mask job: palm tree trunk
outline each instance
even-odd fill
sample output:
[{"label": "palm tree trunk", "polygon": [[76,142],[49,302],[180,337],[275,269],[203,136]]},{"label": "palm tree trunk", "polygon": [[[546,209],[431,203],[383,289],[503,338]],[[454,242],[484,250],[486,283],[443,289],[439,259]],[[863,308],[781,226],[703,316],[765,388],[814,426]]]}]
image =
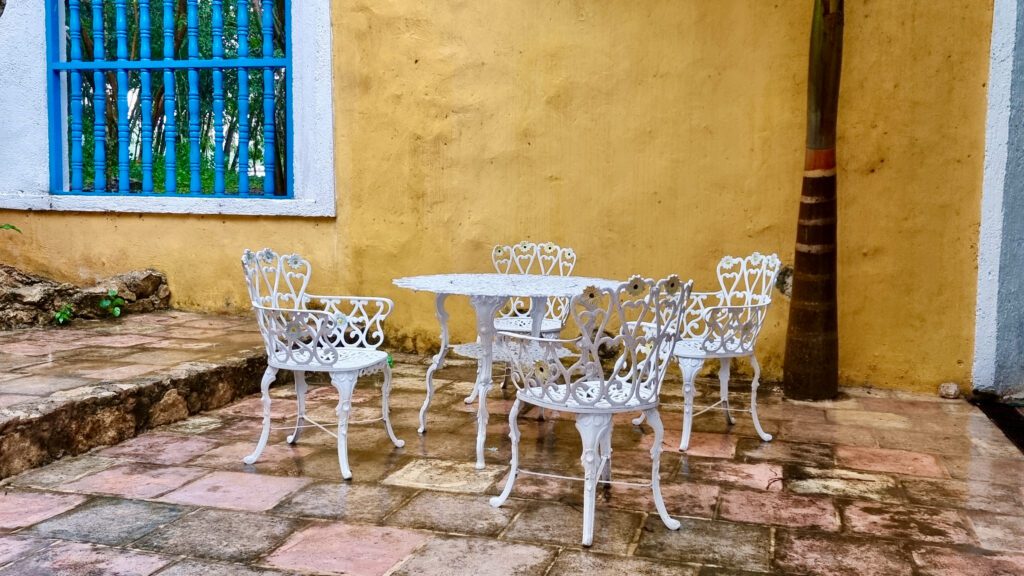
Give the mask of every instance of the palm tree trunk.
[{"label": "palm tree trunk", "polygon": [[797,230],[793,283],[784,364],[784,389],[786,397],[812,400],[834,398],[838,393],[837,263],[836,127],[842,54],[844,10],[843,0],[815,0],[811,34],[808,85],[808,112],[805,164]]}]

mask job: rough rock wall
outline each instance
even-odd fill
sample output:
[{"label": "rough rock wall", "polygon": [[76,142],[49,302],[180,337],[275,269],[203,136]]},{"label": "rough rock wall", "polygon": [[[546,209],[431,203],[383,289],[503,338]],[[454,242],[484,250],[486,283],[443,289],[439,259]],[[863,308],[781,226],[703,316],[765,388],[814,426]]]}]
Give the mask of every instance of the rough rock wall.
[{"label": "rough rock wall", "polygon": [[0,264],[0,329],[4,329],[51,324],[55,312],[66,303],[72,305],[76,318],[102,318],[109,314],[98,306],[110,289],[115,289],[125,301],[124,312],[137,313],[169,308],[170,292],[165,274],[151,269],[131,271],[102,280],[89,287],[81,287],[68,283],[61,283],[45,277],[33,275],[8,265]]}]

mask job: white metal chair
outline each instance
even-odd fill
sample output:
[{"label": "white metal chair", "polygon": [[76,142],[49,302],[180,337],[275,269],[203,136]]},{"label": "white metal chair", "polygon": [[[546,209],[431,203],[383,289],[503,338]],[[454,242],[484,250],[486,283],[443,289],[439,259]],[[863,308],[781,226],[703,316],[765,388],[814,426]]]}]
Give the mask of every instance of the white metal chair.
[{"label": "white metal chair", "polygon": [[[660,459],[663,429],[657,407],[661,385],[679,335],[678,322],[692,287],[692,281],[683,286],[676,276],[657,281],[635,277],[614,289],[587,288],[568,303],[569,313],[581,335],[574,340],[539,338],[512,332],[504,332],[512,358],[512,380],[518,390],[509,417],[512,451],[510,472],[502,493],[489,501],[493,507],[501,506],[509,496],[519,474],[546,475],[519,469],[519,434],[517,419],[523,403],[576,415],[576,426],[582,438],[583,450],[581,459],[584,470],[584,516],[582,545],[592,545],[597,487],[598,483],[638,485],[611,481],[611,438],[614,414],[642,410],[656,433],[650,453],[652,458],[651,483],[639,485],[651,487],[658,513],[666,526],[675,531],[681,524],[668,515],[660,489]],[[607,370],[601,365],[601,348],[619,350],[614,364]],[[564,346],[575,348],[579,355],[568,368],[558,350]]]},{"label": "white metal chair", "polygon": [[[394,435],[389,416],[391,373],[389,354],[377,348],[383,343],[383,323],[393,307],[392,301],[385,298],[346,296],[322,296],[305,293],[312,273],[310,263],[297,254],[279,256],[269,248],[256,253],[246,249],[242,258],[242,265],[250,295],[267,351],[268,366],[261,383],[263,418],[261,435],[254,451],[243,459],[246,464],[254,464],[265,448],[271,429],[269,389],[279,370],[291,370],[294,376],[297,399],[297,416],[293,433],[287,437],[288,444],[295,444],[307,422],[338,439],[339,466],[344,480],[352,477],[347,455],[347,435],[353,390],[359,376],[383,372],[382,401],[382,418],[388,435],[395,446],[402,447],[405,443]],[[310,419],[306,416],[305,398],[307,388],[305,372],[327,372],[339,395],[337,433]]]},{"label": "white metal chair", "polygon": [[[492,262],[497,272],[504,274],[529,274],[571,276],[576,262],[576,253],[570,248],[565,248],[549,242],[540,244],[525,241],[509,246],[497,245],[492,250]],[[498,312],[495,322],[495,329],[500,332],[509,332],[530,334],[533,326],[531,314],[531,298],[513,298]],[[546,311],[541,324],[541,334],[547,337],[557,336],[561,332],[568,314],[568,298],[553,297],[548,299]]]},{"label": "white metal chair", "polygon": [[[576,255],[573,249],[549,242],[537,243],[524,241],[511,245],[495,245],[492,249],[492,264],[499,274],[527,274],[571,276],[576,263]],[[500,336],[502,332],[530,334],[533,328],[532,303],[530,298],[512,298],[497,313],[494,323],[499,336],[494,346],[494,360],[507,363],[511,360]],[[541,336],[548,338],[557,337],[564,326],[568,313],[568,298],[550,297],[547,301],[545,313],[541,323]],[[455,345],[451,350],[457,355],[478,360],[482,353],[478,343]],[[468,404],[474,402],[478,393],[476,388],[464,401]]]},{"label": "white metal chair", "polygon": [[[759,386],[760,367],[755,354],[755,346],[769,306],[775,279],[780,269],[780,259],[774,254],[766,256],[756,252],[746,257],[725,256],[716,267],[720,290],[716,292],[694,292],[691,296],[681,323],[681,336],[673,351],[682,370],[684,399],[683,430],[679,449],[684,451],[688,449],[692,425],[696,376],[706,360],[719,359],[720,400],[702,409],[696,415],[721,407],[728,425],[735,424],[727,397],[731,358],[748,358],[754,371],[751,387],[750,411],[755,429],[762,440],[770,441],[773,437],[762,429],[757,413],[757,390]],[[638,425],[645,417],[641,414],[633,422]]]}]

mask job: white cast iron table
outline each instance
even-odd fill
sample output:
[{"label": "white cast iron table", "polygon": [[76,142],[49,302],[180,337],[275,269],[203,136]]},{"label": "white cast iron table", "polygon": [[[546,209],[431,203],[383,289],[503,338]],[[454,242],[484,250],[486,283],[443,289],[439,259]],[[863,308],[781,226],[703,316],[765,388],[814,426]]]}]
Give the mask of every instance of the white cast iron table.
[{"label": "white cast iron table", "polygon": [[532,336],[539,336],[546,311],[548,297],[570,298],[580,293],[588,286],[615,288],[620,282],[613,280],[572,276],[552,276],[517,274],[481,273],[428,275],[399,278],[392,281],[399,287],[436,294],[436,314],[441,327],[441,347],[428,369],[426,377],[427,395],[420,412],[420,433],[425,433],[425,416],[433,395],[432,376],[441,367],[450,348],[447,313],[443,305],[450,294],[468,296],[476,312],[478,343],[481,347],[474,393],[467,402],[475,395],[479,399],[477,421],[476,469],[484,469],[484,449],[489,415],[486,405],[486,396],[492,385],[495,334],[494,319],[497,311],[511,298],[531,298]]}]

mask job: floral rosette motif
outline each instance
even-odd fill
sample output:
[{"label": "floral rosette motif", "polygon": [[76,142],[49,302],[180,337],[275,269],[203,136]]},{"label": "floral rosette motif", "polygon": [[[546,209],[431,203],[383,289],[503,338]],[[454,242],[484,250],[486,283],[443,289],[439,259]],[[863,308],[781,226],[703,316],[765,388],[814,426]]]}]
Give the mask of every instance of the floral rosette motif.
[{"label": "floral rosette motif", "polygon": [[664,285],[666,292],[673,295],[678,293],[681,288],[681,282],[678,276],[673,274],[666,279]]},{"label": "floral rosette motif", "polygon": [[533,373],[536,379],[541,383],[546,382],[551,375],[551,369],[547,362],[539,360],[535,362],[533,369]]},{"label": "floral rosette motif", "polygon": [[591,285],[584,288],[579,300],[579,302],[589,309],[596,307],[599,301],[601,292],[596,287]]},{"label": "floral rosette motif", "polygon": [[642,295],[646,291],[647,286],[644,280],[638,275],[634,275],[627,281],[626,291],[629,295],[634,297]]}]

